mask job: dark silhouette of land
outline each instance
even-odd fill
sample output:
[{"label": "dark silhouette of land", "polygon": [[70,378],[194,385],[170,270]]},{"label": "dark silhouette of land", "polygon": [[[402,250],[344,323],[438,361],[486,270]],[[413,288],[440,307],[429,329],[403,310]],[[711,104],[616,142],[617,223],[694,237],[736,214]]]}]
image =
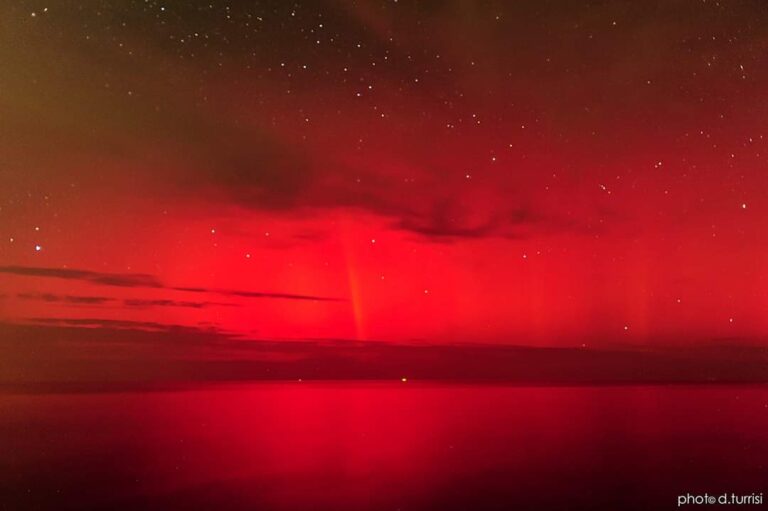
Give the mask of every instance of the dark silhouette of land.
[{"label": "dark silhouette of land", "polygon": [[218,382],[340,380],[390,380],[462,382],[494,382],[527,385],[722,383],[768,383],[768,348],[745,345],[708,342],[684,347],[556,348],[466,344],[462,345],[399,344],[342,340],[274,341],[240,339],[217,331],[146,323],[91,320],[52,320],[38,320],[40,324],[0,324],[0,388],[15,391],[41,391],[110,390],[135,387],[146,388]]}]

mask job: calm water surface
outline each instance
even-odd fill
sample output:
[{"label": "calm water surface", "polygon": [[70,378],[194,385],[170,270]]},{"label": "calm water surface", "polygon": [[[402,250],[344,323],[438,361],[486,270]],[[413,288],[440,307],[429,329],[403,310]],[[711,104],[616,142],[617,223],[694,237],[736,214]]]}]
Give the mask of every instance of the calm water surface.
[{"label": "calm water surface", "polygon": [[768,387],[528,387],[421,384],[409,382],[404,384],[338,383],[259,384],[167,392],[34,395],[0,395],[0,509],[292,510],[363,511],[367,510],[676,509],[676,495],[688,492],[768,492]]}]

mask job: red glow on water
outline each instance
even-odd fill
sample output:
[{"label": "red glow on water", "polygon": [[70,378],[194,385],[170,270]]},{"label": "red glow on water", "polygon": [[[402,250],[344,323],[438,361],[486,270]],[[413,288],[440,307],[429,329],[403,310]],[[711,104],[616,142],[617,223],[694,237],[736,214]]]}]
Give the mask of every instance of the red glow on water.
[{"label": "red glow on water", "polygon": [[516,505],[526,509],[555,509],[567,502],[572,509],[597,509],[671,507],[680,492],[758,492],[764,479],[768,417],[765,392],[759,388],[619,387],[573,388],[417,385],[409,384],[373,384],[315,385],[303,383],[223,387],[178,392],[2,397],[1,409],[14,408],[15,414],[4,414],[5,440],[14,442],[13,456],[2,459],[0,466],[11,503],[75,503],[123,509],[158,505],[168,509],[185,509],[191,506],[279,510],[330,509],[494,509]]}]

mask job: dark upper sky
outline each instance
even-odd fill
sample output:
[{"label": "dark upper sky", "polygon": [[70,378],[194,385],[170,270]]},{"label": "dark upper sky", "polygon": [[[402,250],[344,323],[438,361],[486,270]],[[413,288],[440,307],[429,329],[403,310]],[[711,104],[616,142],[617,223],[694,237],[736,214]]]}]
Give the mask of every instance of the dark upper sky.
[{"label": "dark upper sky", "polygon": [[449,2],[185,2],[131,1],[14,1],[0,5],[0,320],[15,322],[39,318],[201,326],[265,338],[344,338],[426,342],[475,341],[549,345],[613,342],[688,342],[721,337],[759,338],[768,330],[766,268],[768,68],[768,8],[761,1]]}]

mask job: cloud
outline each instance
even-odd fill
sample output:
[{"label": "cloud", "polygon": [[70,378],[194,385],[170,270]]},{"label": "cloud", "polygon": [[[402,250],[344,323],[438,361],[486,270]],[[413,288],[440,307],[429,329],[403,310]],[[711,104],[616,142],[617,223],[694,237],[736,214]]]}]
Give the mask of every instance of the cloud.
[{"label": "cloud", "polygon": [[168,289],[185,292],[196,293],[213,293],[228,296],[232,296],[250,298],[266,298],[296,300],[317,301],[325,301],[330,302],[345,301],[339,298],[297,294],[260,292],[250,291],[208,288],[190,287],[173,287]]},{"label": "cloud", "polygon": [[[92,45],[84,52],[77,28],[88,19],[92,40],[109,40],[114,34],[99,20],[122,15],[120,4],[90,2],[78,11],[78,17],[46,17],[45,23],[17,23],[0,33],[0,58],[5,64],[2,153],[22,164],[40,159],[57,165],[24,165],[20,170],[44,183],[65,175],[67,182],[104,181],[103,165],[73,165],[64,172],[58,165],[73,153],[131,169],[148,193],[185,195],[216,203],[233,203],[260,211],[353,207],[388,217],[394,227],[436,241],[496,236],[519,237],[518,231],[549,233],[552,221],[561,229],[582,228],[560,222],[580,192],[575,181],[593,182],[602,171],[592,169],[597,159],[607,168],[624,163],[632,142],[656,146],[654,134],[644,132],[666,113],[677,119],[691,115],[698,98],[738,96],[742,102],[759,93],[760,86],[736,91],[731,80],[698,80],[691,94],[689,69],[715,53],[722,69],[736,68],[746,49],[761,46],[763,31],[749,31],[738,38],[701,38],[700,33],[730,33],[731,24],[746,26],[759,10],[759,3],[724,19],[685,16],[684,2],[668,2],[656,8],[645,2],[619,2],[594,10],[572,5],[508,2],[501,21],[497,3],[433,2],[427,9],[399,7],[396,14],[359,2],[334,2],[327,6],[339,33],[353,33],[362,48],[350,55],[273,24],[262,23],[258,33],[271,45],[252,45],[251,35],[232,25],[223,38],[215,19],[200,19],[193,9],[177,5],[169,28],[188,33],[190,19],[217,37],[188,39],[184,45],[196,58],[183,58],[163,35],[143,29],[157,21],[151,11],[136,13],[138,23],[122,27],[120,45]],[[419,212],[418,207],[441,209],[443,201],[479,187],[494,201],[492,211],[526,211],[524,219],[505,214],[476,218],[472,208],[455,208],[450,214]],[[619,18],[621,30],[610,29],[610,43],[597,45],[573,27],[606,27]],[[354,69],[363,64],[368,71],[360,79],[377,85],[358,98]],[[370,69],[370,55],[388,55],[389,64]],[[545,196],[555,196],[560,217],[549,215]],[[16,7],[0,5],[2,19],[16,19]],[[628,144],[608,144],[604,134],[615,133]],[[429,73],[424,73],[426,55],[438,56]],[[118,189],[119,172],[110,172],[108,183]],[[350,65],[349,79],[335,72]],[[542,176],[559,175],[553,187]],[[58,65],[62,51],[67,54],[67,66]],[[530,204],[522,204],[520,196],[534,197]],[[34,92],[29,89],[30,75],[36,79]],[[140,49],[142,58],[126,56]],[[670,136],[655,129],[663,142]],[[308,53],[314,62],[305,70]]]},{"label": "cloud", "polygon": [[193,331],[198,330],[193,327],[160,323],[156,322],[140,321],[117,320],[98,318],[30,318],[26,321],[37,324],[89,328],[126,330],[145,331],[156,331],[167,332],[188,330]]},{"label": "cloud", "polygon": [[87,270],[52,268],[17,266],[0,266],[0,273],[12,274],[22,276],[52,278],[71,280],[78,280],[107,286],[128,287],[144,287],[163,288],[162,284],[153,276],[145,274],[125,274],[105,273],[95,272]]},{"label": "cloud", "polygon": [[125,299],[122,303],[128,307],[144,308],[159,307],[181,307],[198,309],[216,306],[238,306],[238,304],[231,303],[203,301],[201,302],[160,299]]},{"label": "cloud", "polygon": [[48,293],[19,293],[15,296],[19,298],[29,300],[37,300],[52,303],[61,303],[83,305],[101,305],[115,300],[113,298],[100,296],[86,296],[64,295],[59,295]]},{"label": "cloud", "polygon": [[[289,293],[278,293],[241,290],[218,289],[180,286],[174,287],[164,285],[155,276],[144,274],[124,274],[102,273],[86,270],[15,266],[0,266],[0,273],[29,277],[54,278],[80,281],[107,286],[162,289],[163,290],[195,293],[216,294],[228,296],[248,298],[335,302],[344,300],[339,298]],[[153,304],[151,300],[136,300],[135,302],[125,304],[131,306],[184,306],[188,307],[214,305],[214,302],[175,302],[171,300],[155,300]]]}]

